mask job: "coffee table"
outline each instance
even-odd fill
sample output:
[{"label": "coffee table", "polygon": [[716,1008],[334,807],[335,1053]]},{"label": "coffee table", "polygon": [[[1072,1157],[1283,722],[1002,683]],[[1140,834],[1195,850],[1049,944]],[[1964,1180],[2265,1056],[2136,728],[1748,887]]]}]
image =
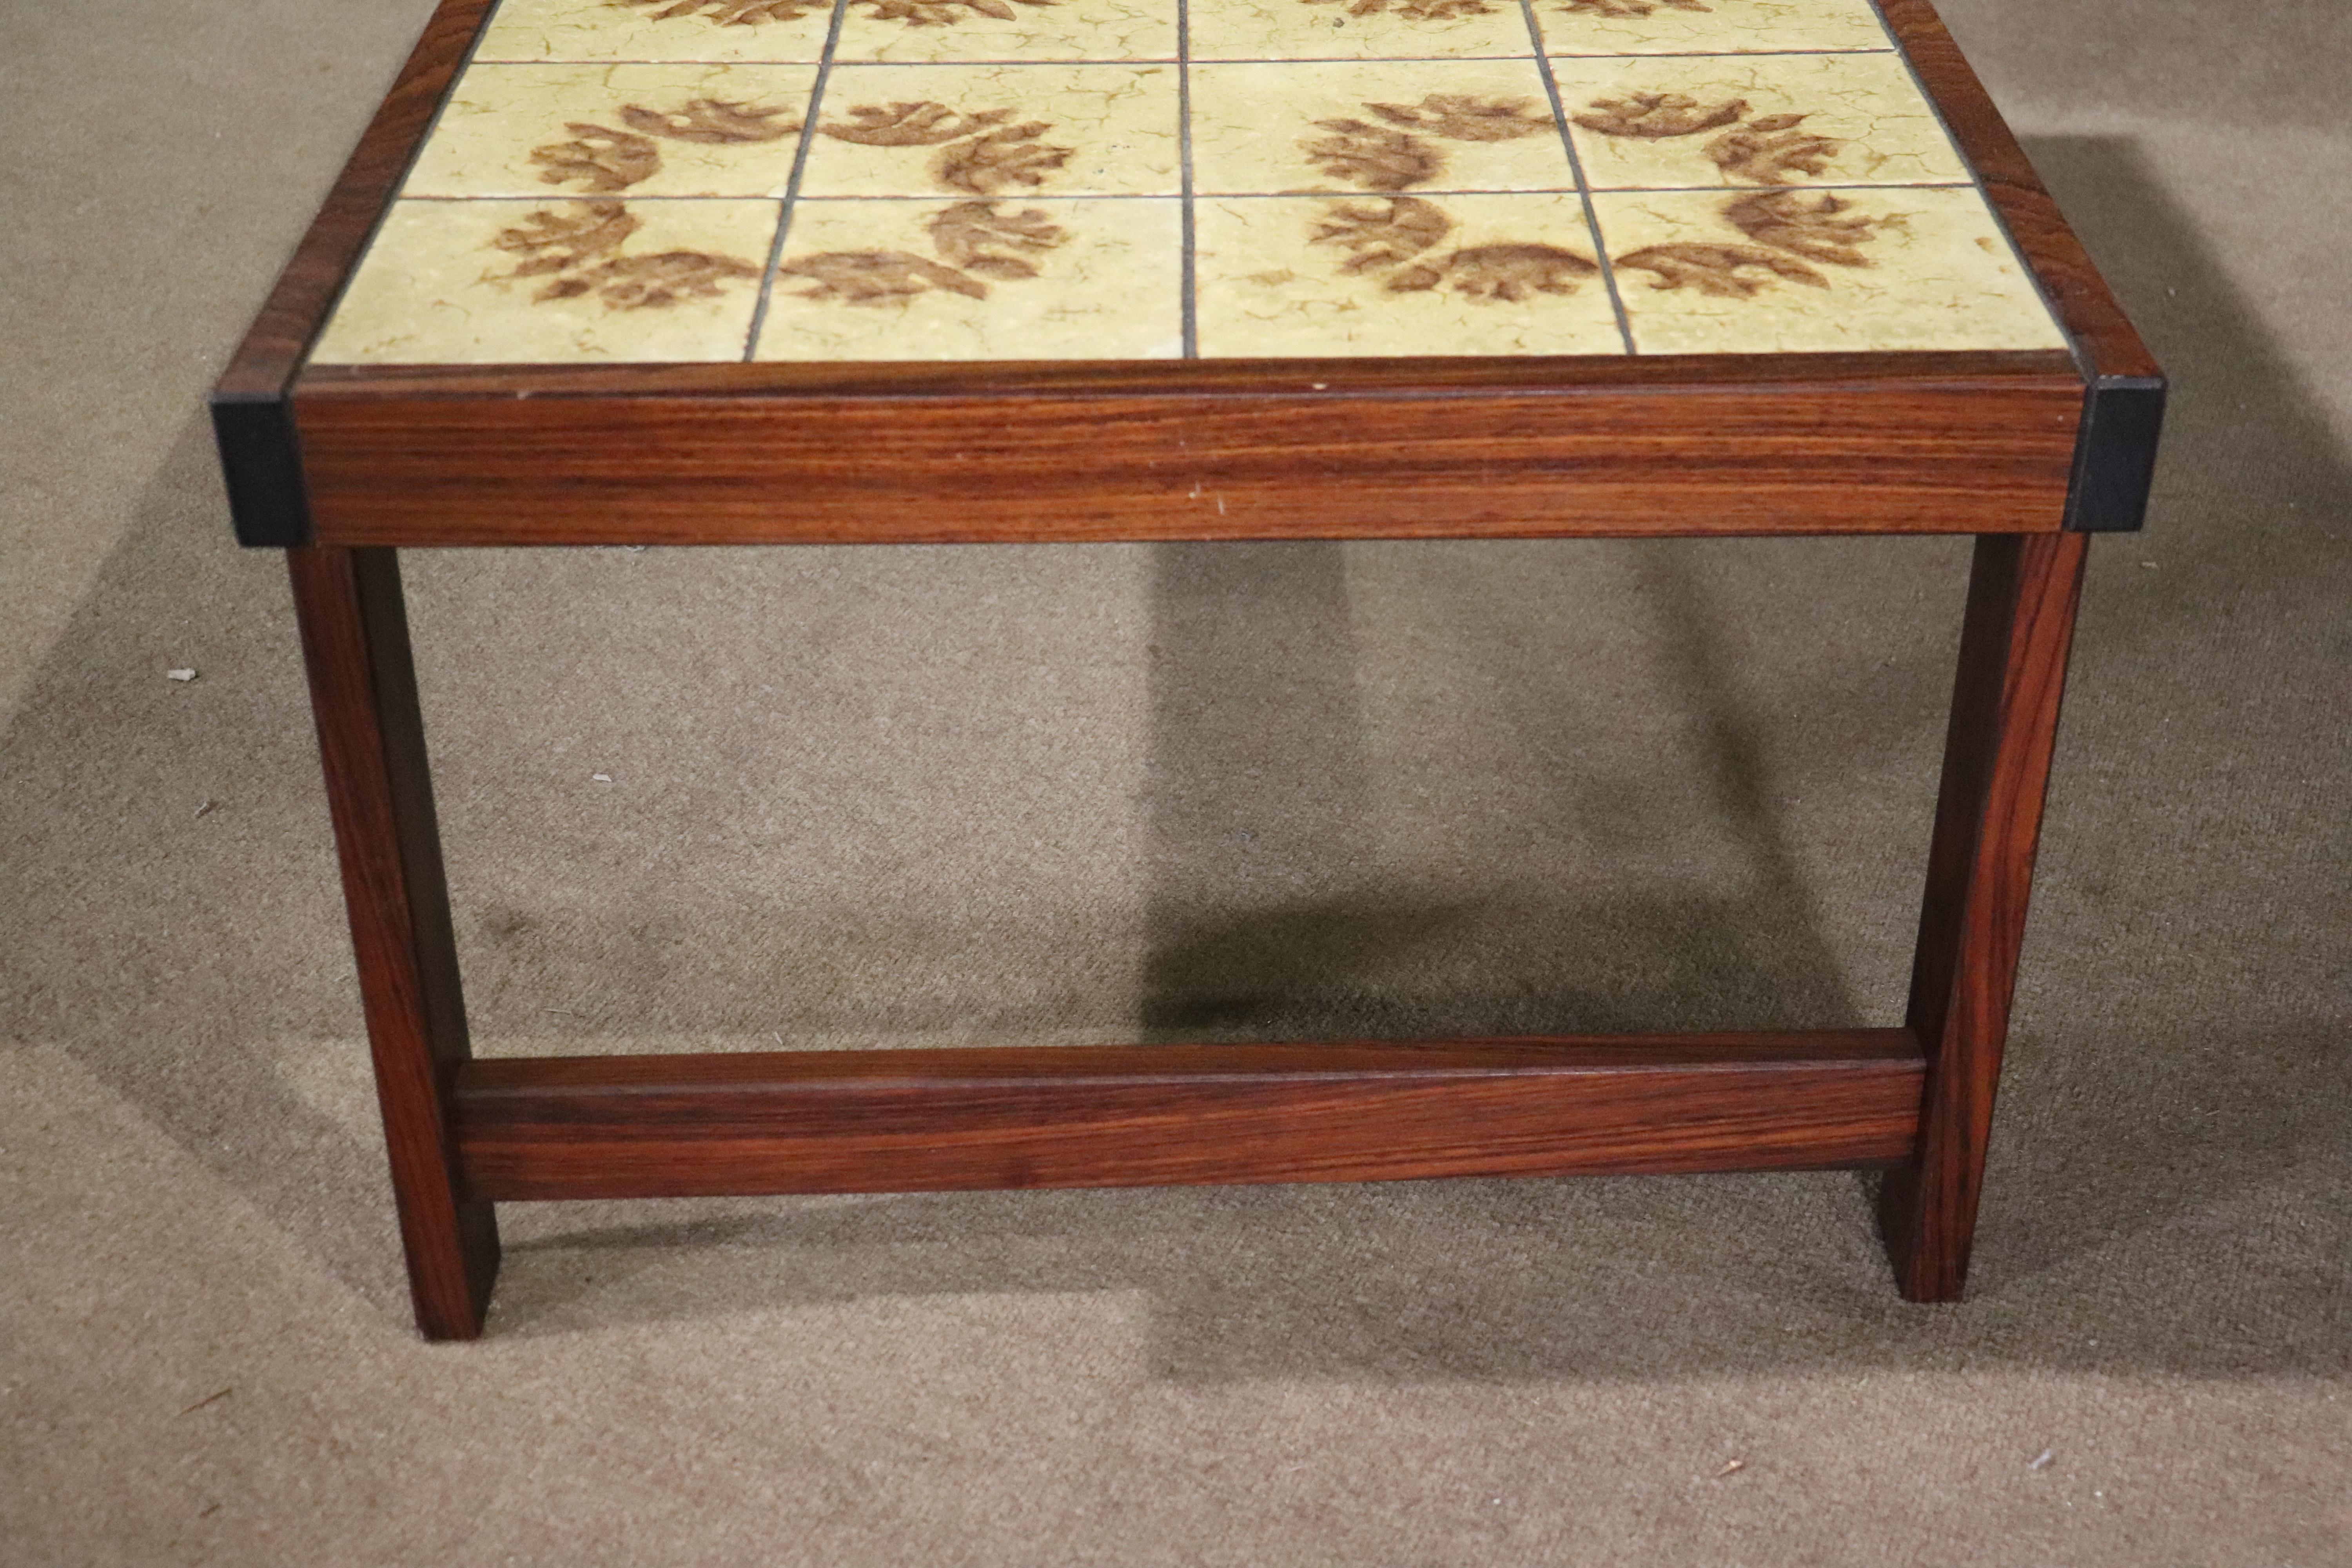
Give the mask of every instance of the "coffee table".
[{"label": "coffee table", "polygon": [[[238,539],[288,552],[419,1326],[429,1339],[478,1335],[499,1260],[494,1204],[562,1198],[1879,1167],[1885,1242],[1905,1297],[1948,1300],[1962,1289],[2087,535],[2140,525],[2164,398],[2161,376],[1926,0],[446,0],[213,397]],[[402,547],[1802,534],[1973,534],[1975,551],[1910,1000],[1902,1027],[1789,1033],[471,1059],[395,555]]]}]

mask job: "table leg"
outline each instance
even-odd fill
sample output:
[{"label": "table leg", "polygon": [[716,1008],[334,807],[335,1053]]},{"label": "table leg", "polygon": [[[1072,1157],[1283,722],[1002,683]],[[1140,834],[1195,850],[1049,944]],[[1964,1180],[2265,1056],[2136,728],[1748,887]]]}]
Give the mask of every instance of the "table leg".
[{"label": "table leg", "polygon": [[1964,1284],[2075,612],[2087,535],[1979,536],[1976,544],[1907,1017],[1925,1052],[1927,1071],[1918,1143],[1911,1160],[1887,1173],[1879,1200],[1882,1233],[1904,1297],[1918,1302],[1957,1300]]},{"label": "table leg", "polygon": [[289,548],[288,555],[341,869],[416,1320],[427,1340],[478,1337],[500,1254],[492,1205],[465,1197],[456,1162],[450,1111],[454,1074],[470,1050],[395,552],[391,548]]}]

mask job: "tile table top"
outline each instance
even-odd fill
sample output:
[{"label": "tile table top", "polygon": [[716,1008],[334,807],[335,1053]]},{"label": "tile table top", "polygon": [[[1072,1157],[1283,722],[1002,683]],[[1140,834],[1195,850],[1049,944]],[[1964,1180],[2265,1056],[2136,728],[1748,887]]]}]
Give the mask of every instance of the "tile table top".
[{"label": "tile table top", "polygon": [[2064,338],[1869,0],[501,0],[310,358],[318,365],[1329,357],[2061,349]]}]

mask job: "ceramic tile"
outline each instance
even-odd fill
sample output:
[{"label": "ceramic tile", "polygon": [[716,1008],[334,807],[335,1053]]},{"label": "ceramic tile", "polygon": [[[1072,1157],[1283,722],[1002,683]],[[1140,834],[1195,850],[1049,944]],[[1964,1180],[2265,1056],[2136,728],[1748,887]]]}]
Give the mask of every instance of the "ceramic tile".
[{"label": "ceramic tile", "polygon": [[1166,358],[1182,353],[1181,203],[1175,199],[1010,201],[805,201],[796,205],[757,354],[770,360],[1049,360]]},{"label": "ceramic tile", "polygon": [[2013,350],[2063,348],[2063,340],[1979,195],[1968,188],[1863,189],[1598,195],[1594,204],[1637,347],[1645,353],[1935,350]]},{"label": "ceramic tile", "polygon": [[1580,199],[1570,195],[1206,199],[1196,205],[1199,352],[1205,357],[1354,355],[1613,354],[1624,349]]},{"label": "ceramic tile", "polygon": [[1193,0],[1188,8],[1191,58],[1195,61],[1409,58],[1522,57],[1533,54],[1533,41],[1519,0]]},{"label": "ceramic tile", "polygon": [[830,0],[501,0],[474,58],[484,61],[539,61],[814,62],[821,58],[833,9]]},{"label": "ceramic tile", "polygon": [[1199,66],[1191,70],[1194,190],[1201,194],[1395,192],[1409,190],[1573,190],[1574,179],[1536,62],[1531,60],[1242,64]]},{"label": "ceramic tile", "polygon": [[1173,60],[1179,55],[1178,0],[853,0],[845,14],[835,58],[842,62],[1071,61]]},{"label": "ceramic tile", "polygon": [[583,195],[782,196],[789,184],[814,67],[667,65],[477,65],[463,76],[402,193],[408,196],[546,196],[551,192]]},{"label": "ceramic tile", "polygon": [[1884,50],[1892,45],[1868,0],[1533,0],[1547,53],[1557,55],[1703,54],[1785,50]]},{"label": "ceramic tile", "polygon": [[396,204],[311,357],[318,363],[441,363],[732,360],[741,355],[781,205],[772,201],[405,201]]},{"label": "ceramic tile", "polygon": [[1897,56],[1893,53],[1554,60],[1553,68],[1586,175],[1595,189],[1966,182],[1968,173]]},{"label": "ceramic tile", "polygon": [[830,72],[801,192],[809,196],[1180,195],[1182,187],[1178,67],[1149,65],[843,66]]}]

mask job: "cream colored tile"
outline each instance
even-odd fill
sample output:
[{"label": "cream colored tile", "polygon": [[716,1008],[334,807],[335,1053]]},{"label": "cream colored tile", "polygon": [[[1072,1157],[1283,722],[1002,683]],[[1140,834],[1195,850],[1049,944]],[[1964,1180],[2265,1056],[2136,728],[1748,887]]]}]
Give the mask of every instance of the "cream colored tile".
[{"label": "cream colored tile", "polygon": [[1639,351],[1684,353],[1904,350],[2023,350],[2063,347],[2063,341],[1979,195],[1969,188],[1874,188],[1712,193],[1602,194],[1595,197],[1597,213]]},{"label": "cream colored tile", "polygon": [[1071,61],[1175,60],[1179,53],[1177,0],[855,0],[845,15],[835,58],[844,62]]},{"label": "cream colored tile", "polygon": [[409,196],[580,195],[781,196],[787,188],[815,69],[812,67],[694,65],[481,65],[466,71],[403,190]]},{"label": "cream colored tile", "polygon": [[1199,66],[1191,70],[1194,189],[1202,194],[1444,190],[1572,190],[1576,184],[1535,61],[1531,60],[1242,64]]},{"label": "cream colored tile", "polygon": [[1868,0],[1535,0],[1534,8],[1548,52],[1554,55],[1609,55],[1888,49],[1892,45]]},{"label": "cream colored tile", "polygon": [[1253,198],[1206,199],[1197,203],[1195,230],[1199,351],[1203,357],[1353,355],[1617,354],[1624,347],[1579,197],[1572,195],[1472,195],[1433,198],[1368,196],[1337,199]]},{"label": "cream colored tile", "polygon": [[502,0],[474,58],[482,61],[604,61],[814,62],[821,58],[833,9],[830,0]]},{"label": "cream colored tile", "polygon": [[1832,55],[1554,60],[1553,68],[1586,174],[1595,189],[1790,184],[1889,184],[1967,181],[1969,174],[1898,57],[1888,53]]},{"label": "cream colored tile", "polygon": [[768,360],[880,360],[1135,359],[1177,357],[1182,353],[1181,202],[1174,199],[1130,199],[936,202],[895,200],[807,201],[797,203],[757,356]]},{"label": "cream colored tile", "polygon": [[316,363],[432,363],[727,361],[741,357],[781,205],[772,201],[525,202],[404,201],[395,205],[311,357]]},{"label": "cream colored tile", "polygon": [[1175,65],[1055,65],[837,66],[830,75],[801,191],[812,196],[1179,195],[1182,190],[1179,69]]},{"label": "cream colored tile", "polygon": [[1250,60],[1512,57],[1531,56],[1534,44],[1518,0],[1194,0],[1188,9],[1192,60]]}]

